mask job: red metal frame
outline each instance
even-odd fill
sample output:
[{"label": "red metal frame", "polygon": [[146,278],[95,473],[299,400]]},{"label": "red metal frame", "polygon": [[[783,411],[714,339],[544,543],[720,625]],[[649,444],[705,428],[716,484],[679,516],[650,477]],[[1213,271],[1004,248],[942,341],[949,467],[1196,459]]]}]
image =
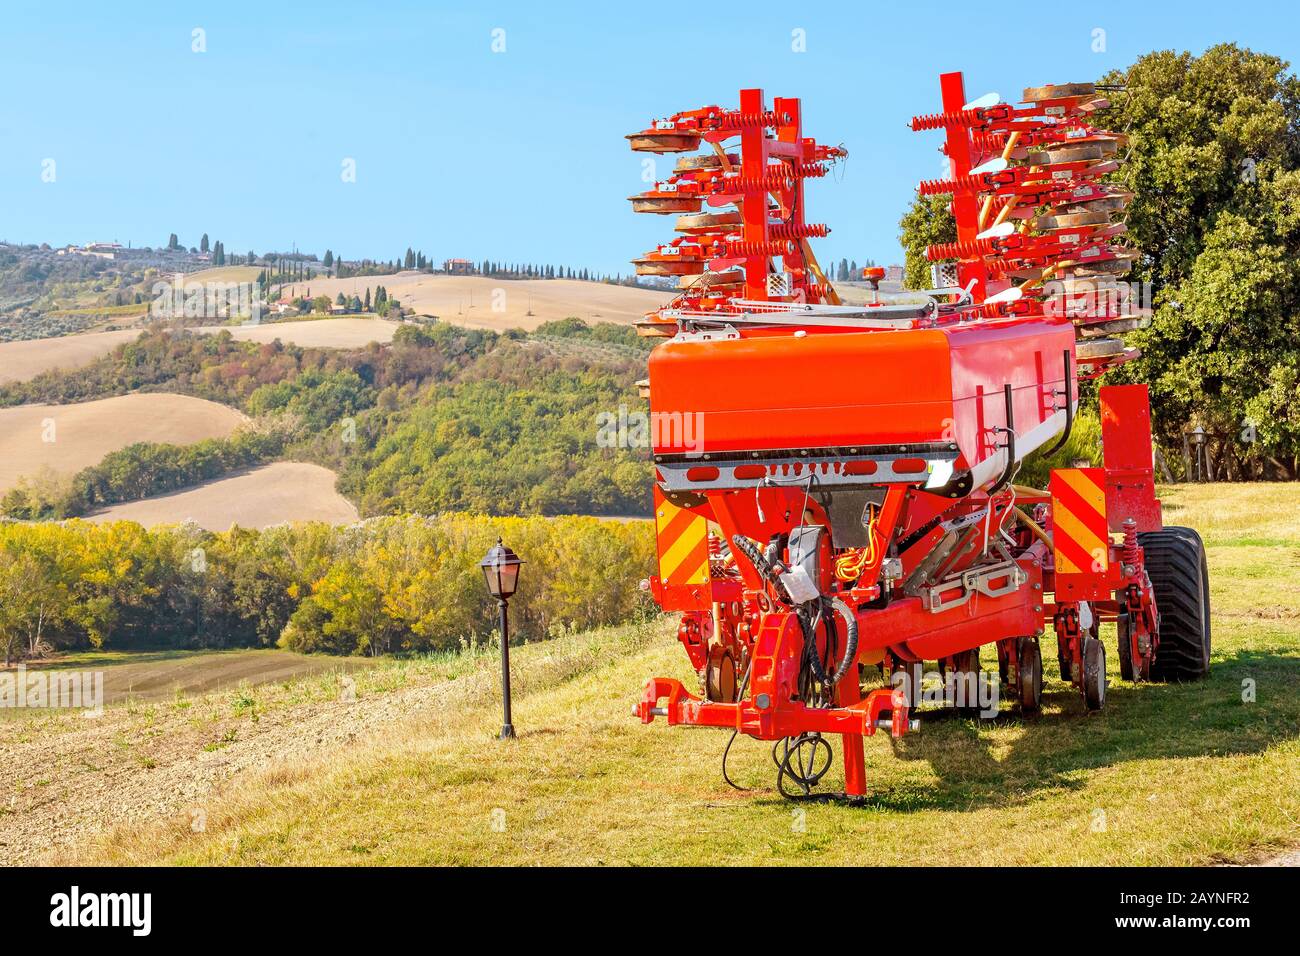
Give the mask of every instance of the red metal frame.
[{"label": "red metal frame", "polygon": [[[632,136],[634,147],[662,151],[710,144],[721,160],[693,164],[640,198],[693,196],[711,208],[738,205],[741,222],[683,240],[646,266],[686,254],[685,266],[710,279],[738,267],[744,282],[713,295],[688,289],[649,322],[675,337],[651,353],[649,390],[652,415],[698,417],[694,444],[661,432],[654,450],[660,567],[649,588],[663,609],[683,612],[678,636],[707,689],[698,697],[674,679],[651,678],[634,712],[642,721],[729,728],[763,740],[841,734],[847,795],[866,793],[864,740],[887,722],[893,737],[908,731],[913,705],[896,685],[863,693],[858,669],[878,663],[889,673],[935,659],[949,669],[970,668],[970,652],[994,643],[1011,688],[1017,684],[1021,640],[1038,640],[1050,623],[1073,682],[1083,690],[1085,623],[1123,619],[1138,673],[1147,673],[1155,652],[1156,608],[1136,534],[1161,527],[1151,465],[1150,419],[1145,385],[1100,389],[1105,457],[1086,503],[1098,561],[1058,574],[1057,555],[1068,534],[1064,484],[1053,494],[1015,488],[1008,480],[1015,460],[1050,441],[1071,420],[1080,366],[1074,339],[1082,318],[1050,309],[1053,295],[1028,282],[1026,295],[985,302],[1031,267],[1059,274],[1122,256],[1104,227],[1036,236],[1024,229],[982,236],[993,209],[1021,218],[1054,195],[1088,202],[1114,198],[1095,182],[1109,167],[1095,159],[1036,167],[1025,145],[1111,142],[1086,120],[1099,101],[1085,94],[1052,96],[1023,108],[1001,105],[967,110],[961,74],[941,76],[943,113],[914,120],[915,129],[945,129],[952,181],[922,188],[951,194],[958,242],[930,250],[935,258],[958,256],[958,283],[971,292],[941,315],[884,327],[835,325],[833,310],[811,313],[802,328],[742,324],[726,336],[696,334],[682,315],[703,313],[722,321],[750,308],[734,300],[837,303],[805,240],[826,230],[804,222],[803,180],[842,154],[803,137],[799,100],[778,98],[768,110],[761,90],[742,90],[738,111],[713,107],[677,114]],[[993,151],[1015,157],[1024,163],[1003,173],[970,175]],[[836,495],[861,502],[864,530],[835,511]],[[815,598],[796,599],[794,566],[812,570]],[[790,273],[789,296],[769,296],[769,275]],[[739,137],[739,170],[722,144]],[[1089,375],[1114,365],[1088,361]],[[699,543],[707,533],[707,574]]]}]

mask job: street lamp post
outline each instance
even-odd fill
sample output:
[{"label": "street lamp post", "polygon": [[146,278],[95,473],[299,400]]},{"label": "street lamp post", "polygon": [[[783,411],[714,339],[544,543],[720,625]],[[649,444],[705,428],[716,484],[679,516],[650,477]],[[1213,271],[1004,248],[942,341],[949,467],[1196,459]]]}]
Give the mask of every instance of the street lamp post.
[{"label": "street lamp post", "polygon": [[1205,430],[1202,426],[1198,425],[1191,431],[1191,442],[1195,458],[1196,481],[1205,481],[1208,468],[1208,457],[1206,451],[1206,440],[1207,436]]},{"label": "street lamp post", "polygon": [[508,600],[516,592],[519,569],[524,562],[498,538],[497,544],[491,548],[479,566],[483,571],[489,592],[498,602],[500,615],[503,701],[503,724],[500,739],[514,739],[516,735],[512,722],[509,659]]}]

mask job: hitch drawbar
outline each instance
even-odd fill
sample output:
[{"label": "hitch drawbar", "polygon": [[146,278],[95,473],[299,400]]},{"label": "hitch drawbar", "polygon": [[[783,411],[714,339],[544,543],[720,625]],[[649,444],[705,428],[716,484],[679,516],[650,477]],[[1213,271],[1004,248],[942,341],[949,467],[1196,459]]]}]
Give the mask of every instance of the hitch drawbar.
[{"label": "hitch drawbar", "polygon": [[649,678],[646,683],[641,701],[633,707],[632,714],[648,725],[657,717],[665,718],[669,724],[737,729],[756,738],[772,740],[794,736],[809,731],[867,736],[874,736],[877,730],[886,730],[895,738],[919,729],[919,721],[910,718],[905,694],[901,688],[881,688],[870,692],[860,701],[848,706],[816,708],[795,701],[783,708],[774,708],[764,694],[733,703],[706,701],[691,695],[680,681],[668,678]]}]

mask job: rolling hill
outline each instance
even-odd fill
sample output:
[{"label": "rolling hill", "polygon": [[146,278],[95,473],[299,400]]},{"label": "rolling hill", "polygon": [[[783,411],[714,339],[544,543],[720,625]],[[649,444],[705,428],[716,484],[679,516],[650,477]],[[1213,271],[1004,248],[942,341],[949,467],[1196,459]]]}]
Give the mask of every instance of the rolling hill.
[{"label": "rolling hill", "polygon": [[171,494],[115,505],[87,517],[89,521],[100,523],[121,520],[133,521],[146,526],[191,521],[207,530],[224,531],[234,524],[247,528],[261,528],[287,521],[320,521],[335,524],[348,524],[359,519],[357,509],[334,489],[336,477],[333,472],[318,465],[299,462],[277,462]]},{"label": "rolling hill", "polygon": [[434,275],[412,271],[394,275],[333,279],[317,279],[284,287],[285,296],[307,295],[336,297],[339,293],[364,299],[368,287],[373,295],[376,287],[382,284],[392,298],[419,314],[437,316],[440,320],[471,327],[498,330],[513,328],[533,329],[545,322],[574,316],[592,322],[633,323],[671,298],[669,293],[587,281],[560,279],[513,280],[473,276]]},{"label": "rolling hill", "polygon": [[206,438],[225,437],[248,420],[241,412],[217,403],[179,394],[133,394],[69,405],[34,404],[0,410],[0,493],[12,487],[21,478],[49,472],[65,476],[100,462],[106,454],[138,442],[189,444]]},{"label": "rolling hill", "polygon": [[[57,368],[70,369],[81,367],[109,353],[120,344],[134,340],[142,331],[138,328],[0,343],[0,384],[26,381],[43,372]],[[374,341],[382,343],[390,342],[398,324],[384,319],[346,318],[290,321],[252,325],[195,327],[191,331],[208,334],[228,330],[235,339],[265,343],[280,339],[283,343],[309,347],[336,348],[357,348]]]}]

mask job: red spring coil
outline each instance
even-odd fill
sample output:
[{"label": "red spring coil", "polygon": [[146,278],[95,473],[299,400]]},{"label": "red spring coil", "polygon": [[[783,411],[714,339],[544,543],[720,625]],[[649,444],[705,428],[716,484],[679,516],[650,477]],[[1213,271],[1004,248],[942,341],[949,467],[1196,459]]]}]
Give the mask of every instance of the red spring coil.
[{"label": "red spring coil", "polygon": [[726,130],[734,130],[761,127],[775,127],[778,123],[777,114],[773,111],[766,111],[759,113],[751,113],[736,111],[731,111],[724,114],[721,120],[720,128]]},{"label": "red spring coil", "polygon": [[[1009,135],[1008,131],[980,132],[971,133],[971,145],[977,153],[999,153],[1005,148]],[[1026,139],[1023,135],[1020,142],[1023,146]]]},{"label": "red spring coil", "polygon": [[968,127],[980,126],[991,120],[1003,120],[1009,118],[1011,114],[1010,108],[1005,103],[993,106],[975,109],[951,111],[914,117],[911,122],[912,130],[917,131],[931,130],[943,128]]},{"label": "red spring coil", "polygon": [[918,188],[920,196],[926,196],[970,191],[977,192],[984,188],[986,184],[984,177],[980,175],[968,175],[946,180],[927,180],[920,183]]},{"label": "red spring coil", "polygon": [[747,176],[727,177],[722,180],[724,191],[763,192],[788,188],[793,182],[790,174],[784,171],[776,171],[757,176]]},{"label": "red spring coil", "polygon": [[782,255],[790,251],[790,243],[785,240],[764,241],[733,241],[726,243],[727,255],[734,257]]},{"label": "red spring coil", "polygon": [[929,261],[936,261],[950,259],[968,259],[997,253],[1000,249],[998,236],[988,238],[937,244],[927,247],[926,256]]},{"label": "red spring coil", "polygon": [[771,238],[780,240],[810,238],[823,238],[829,234],[830,230],[829,225],[816,223],[804,224],[781,223],[769,226],[768,233]]},{"label": "red spring coil", "polygon": [[1122,563],[1136,567],[1138,563],[1138,545],[1135,519],[1128,518],[1122,524],[1124,536],[1122,555]]},{"label": "red spring coil", "polygon": [[829,167],[821,163],[796,162],[791,165],[791,170],[794,175],[803,178],[817,178],[824,177],[827,173]]},{"label": "red spring coil", "polygon": [[971,126],[977,125],[983,121],[981,110],[960,110],[934,114],[928,114],[914,117],[911,122],[912,131],[933,130],[943,128]]}]

